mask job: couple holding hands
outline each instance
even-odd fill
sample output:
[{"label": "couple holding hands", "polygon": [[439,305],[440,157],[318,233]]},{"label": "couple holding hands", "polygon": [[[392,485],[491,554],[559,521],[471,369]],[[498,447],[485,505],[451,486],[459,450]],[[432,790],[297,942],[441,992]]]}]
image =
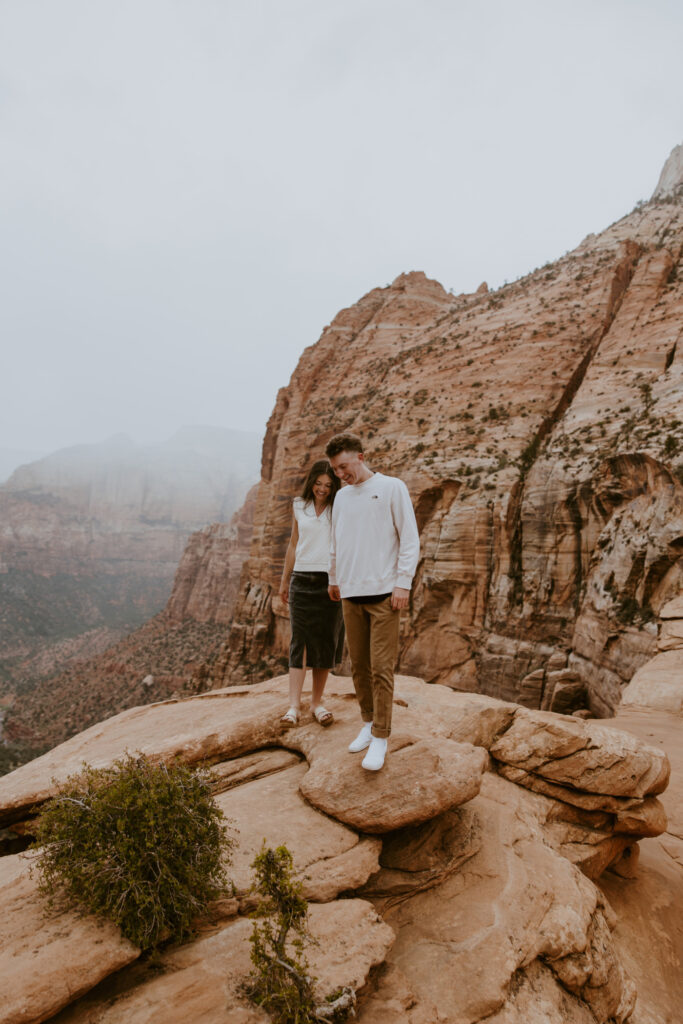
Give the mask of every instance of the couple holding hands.
[{"label": "couple holding hands", "polygon": [[321,702],[329,670],[340,661],[345,629],[352,666],[352,676],[363,725],[348,751],[355,753],[368,749],[362,764],[365,769],[377,772],[384,764],[391,725],[395,666],[398,652],[400,611],[408,606],[410,589],[419,557],[419,533],[407,487],[400,479],[372,471],[365,461],[361,439],[352,433],[334,435],[325,448],[327,459],[316,462],[308,473],[301,496],[293,502],[293,523],[279,595],[289,605],[291,625],[289,684],[290,707],[280,722],[287,728],[299,723],[301,695],[306,669],[311,668],[313,677],[311,711],[322,727],[330,725],[334,718]]}]

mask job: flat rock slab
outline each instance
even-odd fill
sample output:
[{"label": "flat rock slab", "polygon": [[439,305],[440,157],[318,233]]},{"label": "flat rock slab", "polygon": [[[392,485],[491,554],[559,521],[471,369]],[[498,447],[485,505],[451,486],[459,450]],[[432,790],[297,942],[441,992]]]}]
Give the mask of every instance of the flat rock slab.
[{"label": "flat rock slab", "polygon": [[[270,1024],[270,1018],[265,1012],[251,1005],[240,992],[240,986],[251,970],[249,937],[252,931],[252,921],[239,918],[217,933],[163,956],[163,973],[118,996],[83,999],[60,1016],[60,1024],[248,1024]],[[359,988],[364,984],[371,969],[383,961],[394,940],[393,930],[380,920],[371,904],[358,898],[310,906],[309,915],[310,930],[317,943],[308,949],[307,954],[321,1000],[329,993],[344,986]]]},{"label": "flat rock slab", "polygon": [[301,791],[314,806],[359,831],[376,834],[386,833],[405,826],[423,822],[472,799],[478,793],[486,763],[486,752],[481,748],[436,737],[411,741],[397,732],[390,738],[385,766],[380,772],[368,772],[361,767],[362,754],[351,755],[345,752],[335,756],[312,758],[312,767],[301,783]]},{"label": "flat rock slab", "polygon": [[279,718],[283,712],[281,696],[271,693],[252,693],[249,688],[237,688],[200,695],[187,700],[169,701],[127,710],[85,731],[0,779],[0,824],[19,820],[35,806],[56,793],[60,782],[81,770],[84,761],[95,767],[107,766],[127,752],[145,754],[157,760],[169,761],[177,757],[188,763],[222,760],[276,745],[280,734]]},{"label": "flat rock slab", "polygon": [[[280,719],[287,707],[287,676],[281,676],[258,685],[227,688],[181,700],[171,700],[127,710],[88,729],[0,779],[0,826],[20,821],[42,802],[57,792],[60,782],[81,770],[84,762],[96,767],[104,767],[128,753],[140,752],[158,760],[169,761],[179,757],[185,763],[220,762],[259,752],[269,747],[288,747],[301,752],[325,731],[306,712],[302,717],[302,726],[288,733],[281,728]],[[344,677],[334,677],[328,688],[334,712],[359,718],[351,681]],[[431,689],[422,681],[407,679],[413,689]],[[248,776],[251,770],[242,763],[238,769]],[[223,765],[221,770],[229,776],[230,769]],[[252,774],[260,769],[254,763]],[[300,738],[293,742],[293,733]]]},{"label": "flat rock slab", "polygon": [[[499,764],[523,770],[527,776],[542,779],[545,785],[557,787],[556,798],[583,793],[625,800],[659,792],[667,785],[668,762],[662,752],[604,726],[547,712],[534,711],[478,694],[463,694],[406,677],[396,677],[393,730],[386,765],[378,774],[361,769],[362,755],[348,755],[347,748],[361,722],[350,679],[331,677],[325,699],[336,718],[332,727],[323,730],[305,711],[299,727],[284,731],[279,722],[286,704],[286,676],[256,686],[233,688],[129,710],[85,732],[0,780],[0,824],[20,821],[57,789],[59,782],[80,769],[84,761],[101,767],[127,752],[141,751],[156,759],[214,763],[218,788],[236,792],[246,783],[251,787],[260,776],[272,777],[303,754],[311,769],[301,780],[301,792],[314,807],[358,831],[377,834],[424,821],[471,799],[477,793],[488,749]],[[340,879],[337,871],[327,872],[327,882],[310,898],[329,898],[332,875]],[[352,870],[356,878],[368,856],[367,848]]]},{"label": "flat rock slab", "polygon": [[272,847],[286,845],[292,855],[296,871],[303,876],[307,898],[333,899],[338,893],[363,883],[378,866],[379,843],[374,844],[374,856],[366,842],[358,857],[351,854],[360,845],[357,833],[315,809],[300,795],[299,788],[308,771],[307,763],[299,763],[282,771],[234,788],[217,796],[216,801],[227,817],[233,821],[238,834],[229,873],[237,889],[237,897],[244,897],[253,880],[252,862],[264,843]]},{"label": "flat rock slab", "polygon": [[668,759],[661,749],[645,744],[634,736],[611,729],[591,721],[582,721],[547,712],[518,709],[510,727],[490,746],[490,753],[497,760],[534,773],[551,782],[588,792],[624,797],[641,797],[661,793],[668,783],[670,770]]},{"label": "flat rock slab", "polygon": [[91,916],[80,916],[72,912],[48,913],[44,902],[37,892],[37,880],[30,875],[30,859],[23,854],[0,858],[0,991],[0,1024],[35,1024],[48,1018],[99,983],[104,978],[135,960],[141,952],[123,937],[115,925]]}]

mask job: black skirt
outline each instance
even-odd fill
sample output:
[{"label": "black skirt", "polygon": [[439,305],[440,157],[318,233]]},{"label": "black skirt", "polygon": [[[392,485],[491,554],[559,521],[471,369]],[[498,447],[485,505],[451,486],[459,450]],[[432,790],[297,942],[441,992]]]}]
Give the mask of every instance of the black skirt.
[{"label": "black skirt", "polygon": [[289,598],[291,633],[289,667],[303,668],[305,655],[307,668],[330,669],[341,662],[344,639],[344,629],[341,602],[333,602],[328,595],[328,575],[324,572],[293,572],[290,583]]}]

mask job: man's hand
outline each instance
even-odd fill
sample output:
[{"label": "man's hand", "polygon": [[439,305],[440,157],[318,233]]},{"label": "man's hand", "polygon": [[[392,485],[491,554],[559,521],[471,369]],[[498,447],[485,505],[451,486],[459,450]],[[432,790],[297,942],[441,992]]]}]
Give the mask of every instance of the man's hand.
[{"label": "man's hand", "polygon": [[341,600],[340,591],[338,586],[334,585],[330,585],[328,588],[328,593],[331,600],[337,602]]},{"label": "man's hand", "polygon": [[396,587],[393,590],[391,598],[391,606],[393,610],[403,609],[408,608],[410,591],[407,589]]}]

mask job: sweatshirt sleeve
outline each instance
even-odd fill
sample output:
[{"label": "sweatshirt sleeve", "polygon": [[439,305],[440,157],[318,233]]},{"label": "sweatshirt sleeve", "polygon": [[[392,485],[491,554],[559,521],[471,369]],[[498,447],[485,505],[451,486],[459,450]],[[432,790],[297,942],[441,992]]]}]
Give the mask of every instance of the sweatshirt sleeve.
[{"label": "sweatshirt sleeve", "polygon": [[420,546],[418,529],[413,507],[407,487],[401,480],[396,479],[391,501],[392,513],[399,540],[399,549],[396,586],[400,588],[409,590],[418,564]]},{"label": "sweatshirt sleeve", "polygon": [[337,586],[336,573],[336,530],[337,512],[336,503],[332,510],[330,537],[330,547],[328,565],[328,586]]}]

